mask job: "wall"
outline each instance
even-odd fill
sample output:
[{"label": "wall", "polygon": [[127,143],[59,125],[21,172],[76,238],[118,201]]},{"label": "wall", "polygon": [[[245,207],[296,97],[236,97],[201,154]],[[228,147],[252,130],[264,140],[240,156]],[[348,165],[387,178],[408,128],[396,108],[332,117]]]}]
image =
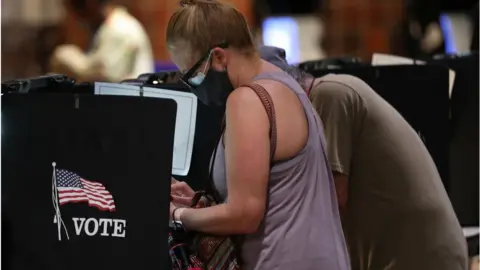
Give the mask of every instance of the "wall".
[{"label": "wall", "polygon": [[343,55],[356,56],[360,57],[365,60],[369,60],[373,52],[380,52],[387,53],[391,52],[396,44],[393,44],[394,36],[400,25],[404,12],[404,0],[390,0],[386,1],[378,0],[327,0],[324,4],[322,15],[325,26],[324,47],[328,56],[339,56]]},{"label": "wall", "polygon": [[61,5],[62,0],[2,0],[1,5],[1,24],[2,40],[1,63],[2,67],[1,71],[2,81],[14,78],[36,76],[40,74],[45,73],[49,57],[55,46],[61,42],[60,25],[64,14]]}]

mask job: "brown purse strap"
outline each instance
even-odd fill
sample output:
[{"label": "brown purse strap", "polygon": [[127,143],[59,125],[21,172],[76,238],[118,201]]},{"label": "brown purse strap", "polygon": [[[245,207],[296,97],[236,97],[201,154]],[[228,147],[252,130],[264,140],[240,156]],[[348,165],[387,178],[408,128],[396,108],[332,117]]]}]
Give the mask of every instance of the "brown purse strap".
[{"label": "brown purse strap", "polygon": [[243,85],[243,87],[248,87],[252,89],[257,95],[260,99],[267,113],[269,119],[270,125],[269,135],[270,137],[270,149],[271,163],[273,166],[274,159],[277,143],[277,138],[276,117],[275,110],[272,98],[271,97],[264,87],[258,84],[252,83],[253,84]]}]

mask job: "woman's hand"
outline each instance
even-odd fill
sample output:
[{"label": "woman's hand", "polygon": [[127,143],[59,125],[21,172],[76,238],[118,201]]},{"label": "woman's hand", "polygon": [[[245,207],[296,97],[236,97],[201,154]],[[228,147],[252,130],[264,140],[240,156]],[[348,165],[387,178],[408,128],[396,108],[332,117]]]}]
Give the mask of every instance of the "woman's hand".
[{"label": "woman's hand", "polygon": [[183,212],[186,208],[180,207],[178,207],[173,203],[171,201],[170,206],[170,219],[173,221],[177,222],[181,222],[181,216]]},{"label": "woman's hand", "polygon": [[180,181],[177,180],[172,177],[171,184],[171,195],[173,204],[177,206],[190,207],[194,196],[195,192],[187,183]]}]

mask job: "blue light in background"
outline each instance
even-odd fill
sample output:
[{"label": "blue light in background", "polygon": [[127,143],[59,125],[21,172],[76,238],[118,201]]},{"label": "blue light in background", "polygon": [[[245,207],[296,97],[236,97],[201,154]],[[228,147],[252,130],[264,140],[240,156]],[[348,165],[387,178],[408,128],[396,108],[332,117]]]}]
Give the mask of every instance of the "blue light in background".
[{"label": "blue light in background", "polygon": [[439,19],[440,23],[440,27],[441,27],[445,43],[445,53],[448,54],[456,54],[457,52],[456,44],[452,24],[450,19],[447,14],[442,14]]},{"label": "blue light in background", "polygon": [[272,17],[264,20],[262,26],[262,30],[263,34],[262,36],[264,45],[271,46],[279,47],[284,49],[286,53],[286,59],[288,63],[293,64],[300,62],[300,53],[299,34],[297,22],[293,18],[289,17]]}]

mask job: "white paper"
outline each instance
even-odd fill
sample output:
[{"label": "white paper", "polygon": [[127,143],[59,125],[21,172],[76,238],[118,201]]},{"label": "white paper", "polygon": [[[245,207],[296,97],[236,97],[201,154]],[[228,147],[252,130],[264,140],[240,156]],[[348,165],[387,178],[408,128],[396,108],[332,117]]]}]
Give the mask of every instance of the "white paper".
[{"label": "white paper", "polygon": [[417,65],[425,64],[425,62],[423,61],[411,59],[409,58],[392,55],[378,53],[374,53],[372,57],[372,62],[370,63],[374,66],[391,65],[408,65],[419,64]]},{"label": "white paper", "polygon": [[145,97],[153,97],[174,99],[177,103],[177,111],[175,129],[174,149],[172,174],[177,175],[187,175],[190,167],[191,160],[193,149],[193,144],[195,132],[197,105],[197,97],[192,93],[188,93],[176,91],[145,87],[143,89]]},{"label": "white paper", "polygon": [[472,237],[480,234],[480,228],[478,227],[464,227],[463,229],[462,227],[463,233],[466,239],[467,238]]},{"label": "white paper", "polygon": [[[393,65],[423,65],[427,63],[425,62],[420,60],[416,60],[404,57],[403,57],[392,55],[378,53],[374,53],[372,57],[372,63],[371,61],[372,66]],[[449,69],[449,98],[451,98],[451,96],[454,84],[455,78],[455,73],[454,71]]]},{"label": "white paper", "polygon": [[[155,88],[143,87],[143,97],[149,97],[166,98],[175,100],[177,104],[177,111],[175,127],[173,159],[172,170],[172,174],[184,176],[188,174],[190,167],[193,149],[193,145],[195,132],[197,105],[197,98],[194,94]],[[140,86],[120,84],[110,83],[95,83],[95,94],[104,95],[115,95],[140,96]],[[162,117],[160,116],[151,116],[154,117]]]},{"label": "white paper", "polygon": [[140,96],[140,88],[139,86],[114,83],[103,83],[95,82],[95,94],[98,95],[109,95],[130,96]]}]

